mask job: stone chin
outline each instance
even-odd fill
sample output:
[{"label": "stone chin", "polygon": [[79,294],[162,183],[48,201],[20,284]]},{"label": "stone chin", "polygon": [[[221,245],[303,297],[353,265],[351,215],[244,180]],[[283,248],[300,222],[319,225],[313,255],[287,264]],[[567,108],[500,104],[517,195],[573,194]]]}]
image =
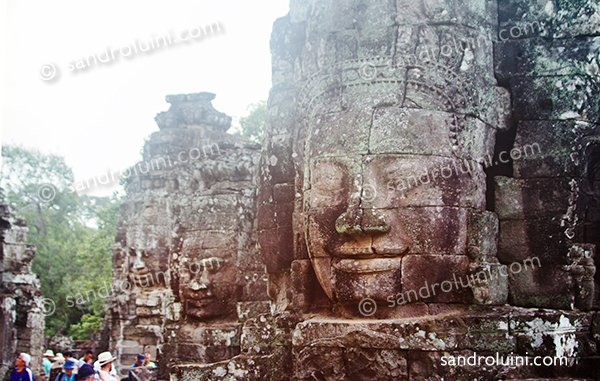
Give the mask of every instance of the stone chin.
[{"label": "stone chin", "polygon": [[401,258],[344,259],[328,257],[311,258],[317,278],[328,296],[335,302],[350,303],[358,303],[365,298],[369,298],[379,301],[384,301],[388,297],[399,292],[401,288]]}]

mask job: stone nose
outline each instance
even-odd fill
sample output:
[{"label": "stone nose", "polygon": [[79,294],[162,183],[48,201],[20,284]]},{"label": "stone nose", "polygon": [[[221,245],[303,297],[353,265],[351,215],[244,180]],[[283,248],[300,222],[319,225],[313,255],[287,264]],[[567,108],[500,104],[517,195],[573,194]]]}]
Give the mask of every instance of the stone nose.
[{"label": "stone nose", "polygon": [[207,289],[207,285],[205,283],[201,282],[199,282],[195,279],[193,279],[190,283],[189,288],[194,291],[198,291],[200,290]]},{"label": "stone nose", "polygon": [[195,276],[191,281],[189,287],[191,290],[196,291],[208,289],[209,280],[207,267],[205,265],[199,277]]},{"label": "stone nose", "polygon": [[363,209],[360,204],[360,200],[353,197],[346,211],[337,218],[335,223],[336,231],[339,233],[353,236],[362,235],[373,235],[386,233],[390,230],[389,222],[384,214],[375,209]]}]

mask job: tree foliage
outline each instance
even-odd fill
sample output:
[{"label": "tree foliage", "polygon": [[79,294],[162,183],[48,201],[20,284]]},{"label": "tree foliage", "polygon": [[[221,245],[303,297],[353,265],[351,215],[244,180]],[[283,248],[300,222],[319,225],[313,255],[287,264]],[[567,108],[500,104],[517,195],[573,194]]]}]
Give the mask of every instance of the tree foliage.
[{"label": "tree foliage", "polygon": [[72,325],[69,330],[69,335],[75,340],[86,340],[90,338],[95,331],[101,327],[102,323],[102,318],[98,316],[89,314],[84,314],[81,318],[80,322]]},{"label": "tree foliage", "polygon": [[254,141],[260,143],[262,142],[262,136],[266,120],[266,115],[267,105],[266,101],[260,101],[254,104],[253,104],[248,107],[249,113],[247,116],[240,118],[240,125],[243,137],[245,136]]},{"label": "tree foliage", "polygon": [[117,197],[80,196],[69,187],[74,181],[73,171],[60,156],[12,145],[3,145],[2,150],[3,167],[0,182],[6,193],[6,201],[19,217],[27,222],[29,229],[27,242],[36,245],[36,254],[32,262],[32,270],[39,276],[44,297],[54,300],[56,310],[52,315],[46,316],[46,334],[67,333],[72,325],[81,324],[74,331],[81,338],[94,320],[80,321],[85,314],[101,320],[104,313],[104,299],[96,297],[81,303],[69,303],[69,297],[79,292],[96,291],[105,284],[110,285],[112,273],[110,244],[114,241],[119,203]]}]

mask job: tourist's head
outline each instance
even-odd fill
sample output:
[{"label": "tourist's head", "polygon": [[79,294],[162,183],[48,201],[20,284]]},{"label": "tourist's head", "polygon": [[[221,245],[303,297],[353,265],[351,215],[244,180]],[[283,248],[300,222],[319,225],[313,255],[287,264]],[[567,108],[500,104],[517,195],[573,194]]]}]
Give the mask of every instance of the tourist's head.
[{"label": "tourist's head", "polygon": [[62,367],[65,373],[70,376],[75,368],[76,367],[75,362],[73,359],[69,358],[68,357]]},{"label": "tourist's head", "polygon": [[136,358],[136,366],[141,366],[144,362],[145,358],[144,354],[138,354]]},{"label": "tourist's head", "polygon": [[77,377],[78,375],[78,381],[85,381],[90,380],[90,381],[94,379],[96,372],[91,364],[83,364],[78,370]]},{"label": "tourist's head", "polygon": [[113,361],[116,360],[116,357],[113,357],[111,353],[108,351],[104,352],[102,352],[98,357],[98,364],[102,370],[106,371],[110,370]]},{"label": "tourist's head", "polygon": [[28,366],[31,360],[31,356],[29,354],[25,353],[20,353],[20,354],[15,361],[15,366],[18,367],[23,367]]}]

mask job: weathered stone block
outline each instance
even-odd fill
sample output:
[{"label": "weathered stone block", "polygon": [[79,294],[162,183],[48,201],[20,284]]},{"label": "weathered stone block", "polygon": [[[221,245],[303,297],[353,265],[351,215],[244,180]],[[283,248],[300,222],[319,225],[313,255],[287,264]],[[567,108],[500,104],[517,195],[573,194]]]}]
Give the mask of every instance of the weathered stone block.
[{"label": "weathered stone block", "polygon": [[349,379],[345,375],[345,367],[342,348],[324,348],[316,346],[312,347],[301,348],[296,354],[294,360],[294,378],[300,380],[322,379],[323,380],[345,380]]},{"label": "weathered stone block", "polygon": [[408,372],[406,356],[405,352],[394,350],[385,350],[358,348],[345,348],[343,354],[346,366],[344,371],[350,380],[408,380]]},{"label": "weathered stone block", "polygon": [[[556,39],[571,37],[592,35],[596,34],[600,25],[600,12],[594,0],[585,0],[573,2],[562,2],[558,1],[533,3],[526,0],[499,0],[498,5],[500,40],[510,39],[538,37],[550,37]],[[517,28],[514,32],[509,31],[512,27]],[[507,33],[502,33],[503,29]]]},{"label": "weathered stone block", "polygon": [[343,302],[361,300],[365,295],[375,300],[386,300],[389,296],[394,295],[401,290],[402,268],[401,263],[402,259],[398,258],[378,258],[367,260],[334,258],[331,261],[332,286],[336,289],[335,295],[336,301]]},{"label": "weathered stone block", "polygon": [[512,78],[511,83],[515,116],[523,120],[580,120],[594,123],[600,116],[600,93],[597,79],[586,76],[554,76],[550,77],[538,77],[530,78],[526,77]]},{"label": "weathered stone block", "polygon": [[278,273],[288,268],[293,258],[293,251],[290,243],[293,242],[293,238],[291,226],[283,226],[275,229],[262,231],[258,231],[258,241],[260,245],[264,260],[267,267],[267,272],[272,273]]},{"label": "weathered stone block", "polygon": [[566,178],[519,179],[497,176],[495,179],[495,210],[498,214],[500,220],[519,220],[545,219],[550,218],[555,219],[566,213],[570,205],[569,200],[573,192],[571,182],[572,179]]},{"label": "weathered stone block", "polygon": [[380,211],[387,219],[390,226],[395,226],[388,234],[373,237],[373,246],[377,252],[398,252],[399,243],[406,245],[410,254],[443,254],[462,255],[466,254],[467,232],[467,221],[469,210],[464,208],[442,207],[411,207],[399,209],[384,209]]},{"label": "weathered stone block", "polygon": [[243,327],[241,337],[241,348],[246,352],[252,354],[267,354],[272,353],[278,347],[289,347],[291,343],[294,325],[298,320],[285,314],[272,315],[269,313],[258,317],[246,320]]},{"label": "weathered stone block", "polygon": [[518,337],[518,349],[520,354],[545,356],[576,357],[596,352],[595,345],[590,344],[589,328],[592,316],[586,313],[543,310],[533,314],[524,312],[528,310],[516,310],[510,321],[510,330]]},{"label": "weathered stone block", "polygon": [[483,305],[505,305],[508,295],[508,273],[506,265],[478,262],[470,264],[469,268],[471,272],[471,289],[473,293],[475,303]]},{"label": "weathered stone block", "polygon": [[293,260],[291,267],[291,277],[293,297],[293,305],[299,308],[308,307],[311,301],[317,280],[314,273],[310,260],[305,259],[303,260]]},{"label": "weathered stone block", "polygon": [[486,351],[504,353],[514,352],[516,349],[516,338],[510,334],[509,327],[510,316],[508,312],[501,308],[498,311],[486,310],[482,313],[465,313],[462,318],[467,327],[467,333],[464,338],[463,347],[476,351]]},{"label": "weathered stone block", "polygon": [[499,223],[497,215],[493,212],[485,211],[480,213],[470,213],[468,223],[468,254],[471,259],[475,261],[489,262],[493,262],[497,254],[498,241]]},{"label": "weathered stone block", "polygon": [[293,338],[293,344],[296,349],[315,346],[339,348],[346,347],[378,348],[385,349],[412,350],[416,349],[425,351],[448,350],[458,348],[467,330],[466,326],[460,318],[452,316],[442,318],[426,317],[392,320],[375,320],[371,322],[364,320],[342,321],[324,317],[319,317],[301,322],[296,327]]},{"label": "weathered stone block", "polygon": [[469,259],[465,256],[441,255],[407,255],[402,262],[402,293],[409,302],[416,300],[427,302],[456,303],[470,303],[474,297],[469,285]]},{"label": "weathered stone block", "polygon": [[[511,305],[527,307],[539,307],[569,310],[573,309],[575,300],[575,291],[571,275],[562,268],[555,265],[548,264],[544,264],[540,267],[530,266],[517,262],[513,262],[508,268],[509,272],[509,295],[508,300]],[[513,266],[514,270],[510,270]],[[514,266],[516,264],[520,266]]]},{"label": "weathered stone block", "polygon": [[484,209],[485,205],[485,176],[482,166],[478,163],[466,160],[462,161],[436,156],[404,155],[379,155],[372,157],[367,157],[365,164],[365,171],[363,203],[364,207],[385,208],[396,208],[408,206],[446,206],[468,207]]},{"label": "weathered stone block", "polygon": [[585,137],[600,134],[600,126],[580,121],[520,121],[517,127],[517,133],[514,144],[515,148],[511,152],[513,160],[514,176],[520,178],[574,177],[581,171],[579,167],[583,164],[579,148]]},{"label": "weathered stone block", "polygon": [[[583,75],[598,76],[597,58],[599,51],[598,46],[594,44],[598,37],[591,37],[575,39],[565,39],[549,40],[535,37],[533,38],[516,40],[508,39],[495,43],[495,72],[502,79],[508,79],[512,77],[535,76],[546,76]],[[503,32],[506,36],[509,31]],[[518,27],[512,31],[518,31]],[[527,26],[538,26],[531,24]]]},{"label": "weathered stone block", "polygon": [[533,219],[531,220],[508,220],[500,222],[500,229],[498,258],[501,263],[509,265],[515,262],[521,262],[534,260],[539,262],[543,265],[568,265],[567,254],[570,244],[570,242],[565,234],[565,228],[560,226],[558,221],[549,221],[546,219]]}]

